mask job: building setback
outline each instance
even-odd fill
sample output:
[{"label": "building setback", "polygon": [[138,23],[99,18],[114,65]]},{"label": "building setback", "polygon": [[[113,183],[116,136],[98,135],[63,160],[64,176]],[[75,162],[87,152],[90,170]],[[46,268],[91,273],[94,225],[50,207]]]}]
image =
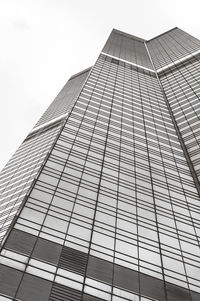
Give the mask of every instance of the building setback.
[{"label": "building setback", "polygon": [[36,301],[101,301],[129,301],[200,301],[200,100],[200,41],[178,28],[174,28],[148,41],[114,29],[108,39],[94,66],[71,77],[64,87],[46,111],[1,173],[0,226],[1,251],[0,260],[0,300]]}]

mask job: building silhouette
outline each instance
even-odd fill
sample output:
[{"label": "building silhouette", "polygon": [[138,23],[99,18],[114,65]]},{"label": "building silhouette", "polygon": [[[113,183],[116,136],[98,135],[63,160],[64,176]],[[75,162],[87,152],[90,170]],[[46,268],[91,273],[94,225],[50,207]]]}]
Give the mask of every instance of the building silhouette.
[{"label": "building silhouette", "polygon": [[117,30],[113,30],[93,67],[72,76],[2,171],[1,178],[0,222],[1,226],[0,285],[0,300],[44,301],[48,300],[93,301],[103,300],[112,301],[128,300],[135,301],[195,301],[200,300],[200,103],[200,41],[178,28],[174,28],[148,41]]}]

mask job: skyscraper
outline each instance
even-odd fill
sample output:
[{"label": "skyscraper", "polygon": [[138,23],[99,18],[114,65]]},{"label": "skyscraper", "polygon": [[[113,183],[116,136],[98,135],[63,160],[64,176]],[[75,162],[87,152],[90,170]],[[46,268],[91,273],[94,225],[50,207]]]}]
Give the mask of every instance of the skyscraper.
[{"label": "skyscraper", "polygon": [[113,30],[93,67],[71,77],[3,170],[1,174],[2,193],[0,207],[1,213],[0,300],[44,301],[48,300],[93,301],[103,300],[112,301],[128,300],[137,301],[195,301],[200,300],[200,106],[199,98],[200,92],[200,41],[179,29],[175,28],[148,41],[117,30]]}]

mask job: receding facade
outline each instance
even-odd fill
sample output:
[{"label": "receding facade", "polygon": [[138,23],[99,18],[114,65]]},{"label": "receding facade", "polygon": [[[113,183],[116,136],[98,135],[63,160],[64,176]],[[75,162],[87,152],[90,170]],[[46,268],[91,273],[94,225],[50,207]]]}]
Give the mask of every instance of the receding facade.
[{"label": "receding facade", "polygon": [[200,41],[178,28],[175,28],[148,41],[117,30],[112,31],[94,66],[72,76],[27,137],[1,173],[0,226],[1,253],[0,258],[0,300],[43,301],[82,301],[129,301],[200,301],[200,100]]}]

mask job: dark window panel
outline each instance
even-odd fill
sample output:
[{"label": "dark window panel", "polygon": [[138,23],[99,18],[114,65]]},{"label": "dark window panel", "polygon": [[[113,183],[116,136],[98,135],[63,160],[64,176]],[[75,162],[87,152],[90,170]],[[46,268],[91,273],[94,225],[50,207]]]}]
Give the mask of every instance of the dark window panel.
[{"label": "dark window panel", "polygon": [[139,293],[139,276],[138,272],[118,265],[115,265],[114,270],[114,274],[113,285],[116,286],[129,290],[135,293]]},{"label": "dark window panel", "polygon": [[[167,301],[175,301],[173,300],[180,301],[191,301],[191,296],[190,298],[189,290],[186,289],[169,283],[166,284],[167,296]],[[195,300],[200,300],[200,294],[198,298],[198,299]]]},{"label": "dark window panel", "polygon": [[200,299],[200,294],[196,292],[191,291],[191,293],[190,291],[191,295],[192,301],[199,301]]},{"label": "dark window panel", "polygon": [[32,256],[39,259],[46,261],[51,263],[58,264],[59,259],[62,247],[62,246],[53,242],[46,240],[47,239],[38,238],[37,242],[34,249],[33,254]]},{"label": "dark window panel", "polygon": [[18,252],[26,254],[30,254],[31,253],[37,237],[33,235],[27,233],[16,229],[13,229],[10,234],[6,242],[5,247],[5,248],[14,250]]},{"label": "dark window panel", "polygon": [[18,271],[6,266],[2,265],[0,265],[0,293],[12,297],[14,297],[19,284],[22,276],[22,272]]},{"label": "dark window panel", "polygon": [[[166,301],[164,283],[164,281],[158,279],[144,274],[140,273],[140,286],[141,294],[153,298],[157,299],[160,301]],[[175,301],[175,299],[173,300]]]},{"label": "dark window panel", "polygon": [[25,274],[21,283],[17,294],[17,298],[24,301],[48,301],[52,285],[52,283],[51,282],[38,277],[33,276],[28,274]]},{"label": "dark window panel", "polygon": [[113,265],[113,264],[109,262],[99,258],[92,256],[89,257],[89,258],[87,270],[87,277],[91,277],[101,281],[106,282],[110,284],[112,283]]}]

